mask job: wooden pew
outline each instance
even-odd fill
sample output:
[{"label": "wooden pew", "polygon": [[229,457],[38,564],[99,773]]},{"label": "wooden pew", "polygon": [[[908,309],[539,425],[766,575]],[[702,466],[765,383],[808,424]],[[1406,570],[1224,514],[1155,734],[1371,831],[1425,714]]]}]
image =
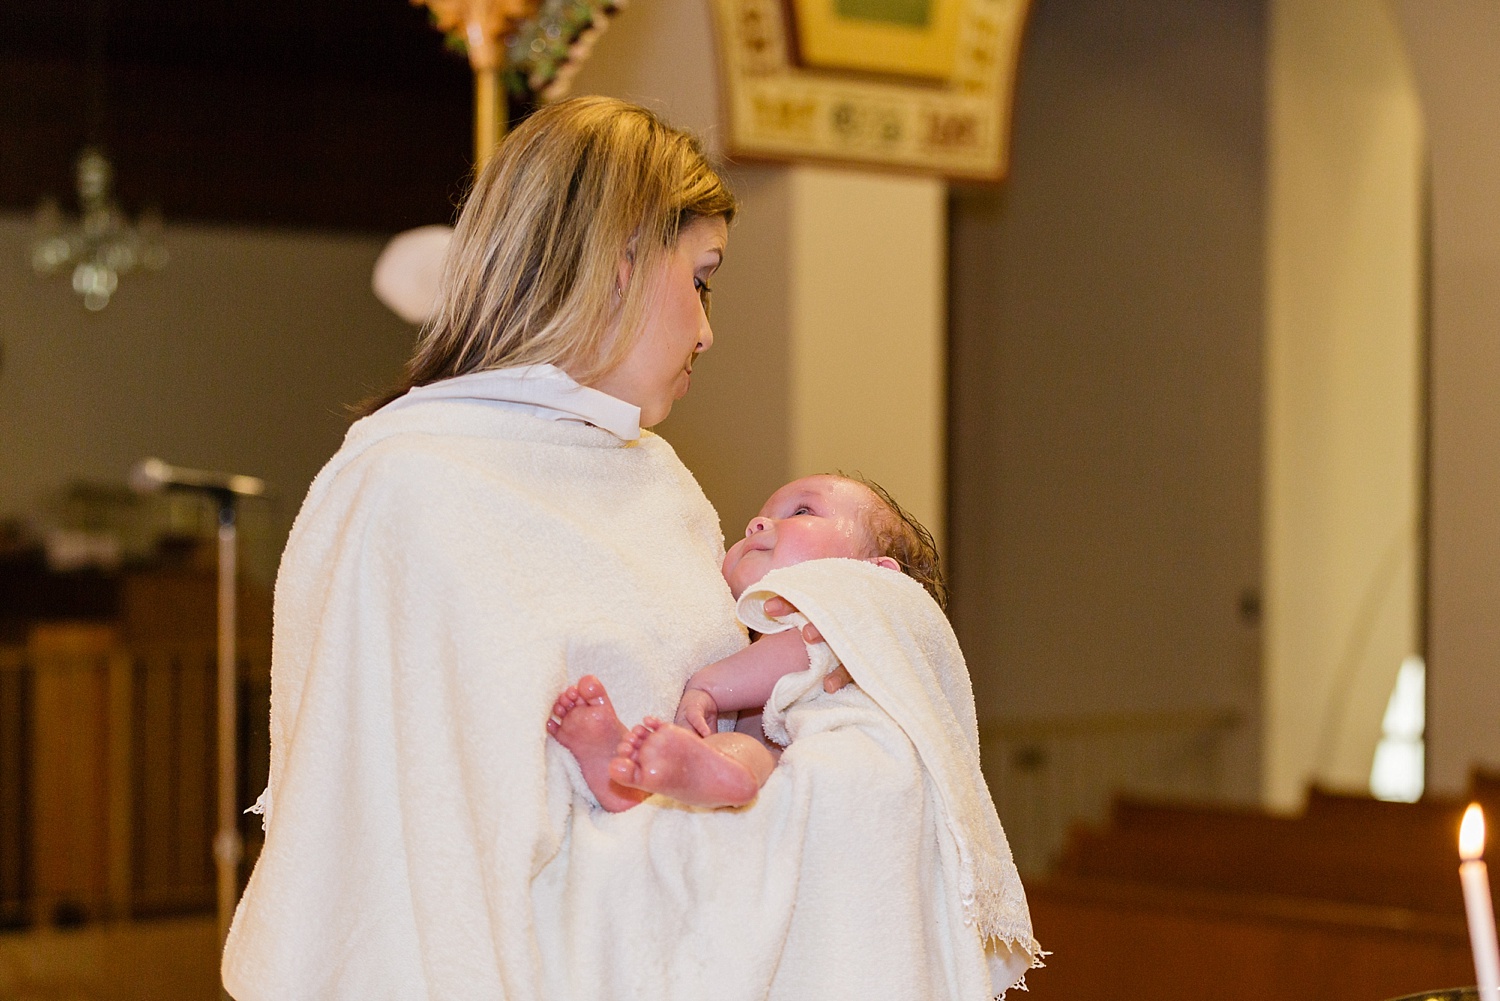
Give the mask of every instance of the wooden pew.
[{"label": "wooden pew", "polygon": [[[1321,998],[1375,1001],[1424,990],[1474,982],[1457,873],[1456,833],[1465,800],[1396,804],[1314,790],[1302,817],[1282,817],[1251,810],[1120,800],[1104,830],[1076,829],[1053,877],[1027,887],[1037,935],[1054,956],[1028,979],[1034,997],[1267,1000]],[[1474,792],[1484,800],[1488,816],[1500,819],[1500,781],[1477,776]]]}]

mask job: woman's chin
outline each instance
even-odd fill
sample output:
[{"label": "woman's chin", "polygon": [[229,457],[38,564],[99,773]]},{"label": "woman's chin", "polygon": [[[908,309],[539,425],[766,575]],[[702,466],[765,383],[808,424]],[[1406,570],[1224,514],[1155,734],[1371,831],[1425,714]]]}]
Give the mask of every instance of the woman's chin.
[{"label": "woman's chin", "polygon": [[659,394],[658,396],[639,404],[640,410],[640,426],[644,428],[652,427],[667,419],[673,407],[674,399],[667,394]]}]

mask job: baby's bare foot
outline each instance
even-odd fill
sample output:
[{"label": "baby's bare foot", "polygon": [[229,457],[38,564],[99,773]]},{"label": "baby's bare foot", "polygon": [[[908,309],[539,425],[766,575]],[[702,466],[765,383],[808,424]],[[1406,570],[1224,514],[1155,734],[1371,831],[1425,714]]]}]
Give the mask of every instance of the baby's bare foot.
[{"label": "baby's bare foot", "polygon": [[709,807],[740,806],[754,800],[759,788],[756,777],[745,765],[717,751],[701,737],[686,728],[648,716],[644,722],[628,731],[619,743],[609,767],[609,775],[617,785],[664,795],[690,805]]},{"label": "baby's bare foot", "polygon": [[547,724],[548,732],[573,754],[591,791],[607,811],[620,812],[640,802],[644,797],[640,791],[615,785],[610,778],[611,758],[627,731],[615,712],[602,683],[593,675],[586,675],[559,695]]}]

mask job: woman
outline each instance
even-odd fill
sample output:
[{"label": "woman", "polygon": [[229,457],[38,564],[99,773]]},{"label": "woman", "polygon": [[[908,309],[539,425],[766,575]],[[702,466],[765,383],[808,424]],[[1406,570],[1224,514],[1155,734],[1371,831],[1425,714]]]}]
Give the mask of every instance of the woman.
[{"label": "woman", "polygon": [[[911,802],[902,748],[869,748],[870,766],[823,779],[873,793],[868,822],[819,815],[811,796],[813,769],[791,763],[754,808],[729,817],[656,809],[621,825],[595,808],[574,763],[543,729],[556,692],[585,673],[602,678],[623,718],[670,714],[691,671],[745,644],[719,570],[723,541],[713,509],[668,445],[648,431],[688,389],[695,357],[713,343],[707,318],[708,282],[722,260],[735,202],[694,141],[641,109],[594,97],[545,108],[514,131],[478,179],[454,233],[440,307],[409,365],[409,390],[352,427],[343,447],[313,483],[289,540],[277,583],[267,840],[229,936],[223,966],[225,985],[237,999],[693,997],[726,982],[745,997],[807,997],[868,981],[907,998],[899,966],[925,965],[922,984],[984,967],[978,954],[912,959],[932,915],[913,913],[875,935],[862,923],[889,892],[878,886],[832,892],[883,864],[861,850],[810,875],[796,850],[753,872],[743,862],[787,839],[838,856],[841,839],[874,840],[885,826],[878,789],[890,785],[890,803]],[[731,927],[713,916],[723,893],[749,900]],[[640,907],[665,925],[642,930]],[[808,885],[828,907],[809,906]]]}]

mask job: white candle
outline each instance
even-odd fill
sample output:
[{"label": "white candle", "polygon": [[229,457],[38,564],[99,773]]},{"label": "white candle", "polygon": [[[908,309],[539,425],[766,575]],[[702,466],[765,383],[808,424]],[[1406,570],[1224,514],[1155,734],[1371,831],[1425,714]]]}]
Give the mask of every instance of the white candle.
[{"label": "white candle", "polygon": [[1460,874],[1476,973],[1480,1001],[1500,1001],[1500,947],[1497,943],[1496,926],[1486,866],[1482,859],[1485,836],[1483,812],[1477,803],[1471,803],[1464,815],[1459,834]]}]

